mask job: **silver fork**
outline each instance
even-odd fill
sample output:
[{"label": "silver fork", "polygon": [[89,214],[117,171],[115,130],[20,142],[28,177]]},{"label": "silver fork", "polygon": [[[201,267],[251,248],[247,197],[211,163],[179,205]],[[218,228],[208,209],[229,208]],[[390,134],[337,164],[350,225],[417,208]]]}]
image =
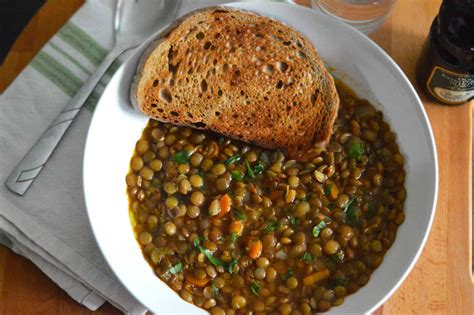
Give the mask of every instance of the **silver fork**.
[{"label": "silver fork", "polygon": [[179,6],[179,1],[173,0],[118,0],[116,7],[114,20],[115,36],[115,45],[101,63],[98,68],[70,101],[64,109],[45,131],[12,172],[5,183],[8,188],[19,195],[23,195],[37,177],[44,166],[84,104],[90,94],[111,64],[125,51],[136,47],[148,36],[170,22],[174,17]]}]

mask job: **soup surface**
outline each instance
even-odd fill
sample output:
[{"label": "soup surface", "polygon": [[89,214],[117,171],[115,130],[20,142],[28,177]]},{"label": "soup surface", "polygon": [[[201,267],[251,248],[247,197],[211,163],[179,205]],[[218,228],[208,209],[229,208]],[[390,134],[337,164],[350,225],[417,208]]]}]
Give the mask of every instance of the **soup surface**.
[{"label": "soup surface", "polygon": [[157,275],[185,300],[207,310],[212,314],[246,314],[252,311],[257,314],[308,314],[322,312],[341,304],[346,296],[355,292],[367,283],[372,273],[382,262],[384,255],[395,239],[398,226],[404,221],[403,205],[406,197],[404,159],[399,150],[395,136],[379,111],[366,101],[358,99],[348,89],[338,86],[341,103],[330,144],[324,149],[316,145],[308,152],[305,163],[288,160],[281,152],[273,152],[214,134],[150,120],[137,144],[126,180],[130,202],[130,218],[144,256]]}]

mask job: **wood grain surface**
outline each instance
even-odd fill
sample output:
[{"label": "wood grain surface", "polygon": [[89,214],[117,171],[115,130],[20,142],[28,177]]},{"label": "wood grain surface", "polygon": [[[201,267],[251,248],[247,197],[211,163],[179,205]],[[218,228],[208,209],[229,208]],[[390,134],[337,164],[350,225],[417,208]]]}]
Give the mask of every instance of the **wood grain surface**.
[{"label": "wood grain surface", "polygon": [[58,0],[48,0],[30,21],[16,41],[0,68],[0,92],[1,94],[14,79],[23,69],[43,46],[59,29],[84,2],[86,0],[70,0],[66,1]]},{"label": "wood grain surface", "polygon": [[[472,103],[457,107],[445,107],[430,102],[420,94],[431,122],[436,140],[439,163],[439,193],[436,217],[427,244],[416,266],[402,285],[376,314],[474,314],[474,295],[471,265],[471,176]],[[7,249],[0,247],[0,314],[91,314],[88,310],[74,301],[30,262]],[[432,21],[438,11],[441,0],[400,0],[389,18],[379,31],[371,36],[400,66],[416,87],[414,71],[416,62]],[[23,67],[34,55],[42,44],[27,46],[28,41],[38,37],[38,33],[53,34],[59,26],[33,20],[22,35],[23,45],[16,44],[0,72],[0,89],[13,79]],[[63,2],[59,6],[59,0],[48,0],[48,4],[55,7],[49,9],[57,18],[64,22],[74,9],[79,6],[82,0]],[[117,310],[107,303],[95,314],[118,314]],[[309,0],[298,1],[307,5]],[[46,7],[38,14],[45,14]]]}]

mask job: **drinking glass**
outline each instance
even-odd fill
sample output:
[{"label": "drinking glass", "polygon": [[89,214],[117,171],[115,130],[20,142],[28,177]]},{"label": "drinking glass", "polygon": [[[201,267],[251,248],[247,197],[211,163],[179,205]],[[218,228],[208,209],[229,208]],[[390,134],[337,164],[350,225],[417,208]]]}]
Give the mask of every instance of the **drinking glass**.
[{"label": "drinking glass", "polygon": [[383,22],[397,0],[312,0],[311,3],[313,8],[315,8],[327,14],[335,17],[357,29],[365,34],[369,34],[375,31]]}]

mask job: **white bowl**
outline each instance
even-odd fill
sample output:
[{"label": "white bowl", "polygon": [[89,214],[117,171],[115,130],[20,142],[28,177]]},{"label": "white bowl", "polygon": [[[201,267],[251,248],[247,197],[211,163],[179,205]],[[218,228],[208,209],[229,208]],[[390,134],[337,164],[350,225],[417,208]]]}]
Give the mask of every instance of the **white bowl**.
[{"label": "white bowl", "polygon": [[[280,3],[258,3],[236,3],[231,6],[249,10],[278,19],[300,31],[312,41],[324,60],[335,70],[334,74],[341,78],[361,96],[369,99],[381,109],[397,135],[397,140],[406,159],[406,181],[407,197],[405,205],[406,220],[399,228],[396,240],[381,265],[373,274],[368,284],[352,295],[348,296],[341,306],[332,308],[330,313],[369,313],[382,304],[396,289],[411,270],[422,250],[433,220],[438,184],[437,159],[432,131],[423,107],[414,89],[403,73],[390,57],[367,37],[330,17],[306,8]],[[88,135],[84,160],[84,190],[89,219],[98,244],[109,265],[126,288],[142,303],[152,311],[159,314],[206,314],[203,310],[185,302],[175,293],[156,277],[144,258],[136,241],[129,220],[125,180],[134,146],[147,122],[147,118],[132,109],[129,100],[129,87],[140,56],[146,46],[146,41],[118,70],[105,90],[95,111]]]}]

